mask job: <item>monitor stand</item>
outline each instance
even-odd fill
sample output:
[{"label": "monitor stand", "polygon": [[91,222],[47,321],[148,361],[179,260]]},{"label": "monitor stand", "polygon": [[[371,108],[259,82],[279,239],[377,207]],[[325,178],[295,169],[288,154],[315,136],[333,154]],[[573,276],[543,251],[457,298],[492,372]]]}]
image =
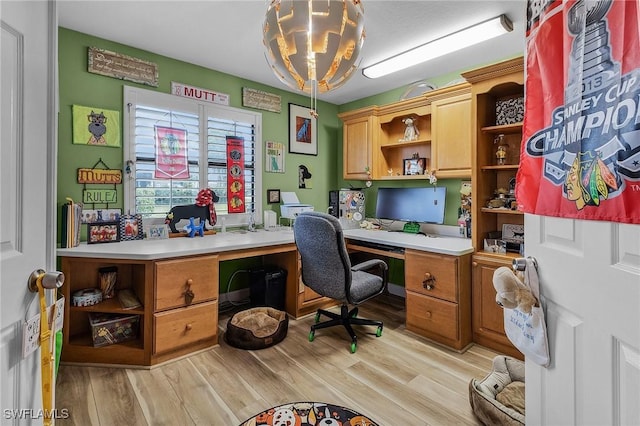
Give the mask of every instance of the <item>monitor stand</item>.
[{"label": "monitor stand", "polygon": [[403,232],[416,234],[420,233],[420,224],[416,222],[407,222],[403,227]]}]

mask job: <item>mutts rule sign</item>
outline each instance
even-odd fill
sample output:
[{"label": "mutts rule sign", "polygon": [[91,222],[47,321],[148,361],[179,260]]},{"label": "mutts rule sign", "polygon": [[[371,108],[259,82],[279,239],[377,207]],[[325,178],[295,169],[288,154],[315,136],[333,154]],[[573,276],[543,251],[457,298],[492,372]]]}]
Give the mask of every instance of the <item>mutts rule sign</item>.
[{"label": "mutts rule sign", "polygon": [[88,204],[93,204],[97,203],[102,204],[109,204],[117,202],[117,193],[115,189],[83,189],[83,203]]}]

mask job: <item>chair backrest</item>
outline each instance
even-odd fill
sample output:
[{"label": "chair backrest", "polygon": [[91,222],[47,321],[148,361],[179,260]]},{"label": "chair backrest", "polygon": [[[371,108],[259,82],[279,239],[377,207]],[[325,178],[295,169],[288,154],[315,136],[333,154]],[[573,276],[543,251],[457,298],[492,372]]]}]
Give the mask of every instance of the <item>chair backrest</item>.
[{"label": "chair backrest", "polygon": [[301,257],[302,267],[302,279],[304,284],[320,295],[343,301],[348,300],[347,296],[351,282],[351,265],[348,255],[340,223],[334,216],[320,212],[306,212],[297,216],[294,225],[294,239]]}]

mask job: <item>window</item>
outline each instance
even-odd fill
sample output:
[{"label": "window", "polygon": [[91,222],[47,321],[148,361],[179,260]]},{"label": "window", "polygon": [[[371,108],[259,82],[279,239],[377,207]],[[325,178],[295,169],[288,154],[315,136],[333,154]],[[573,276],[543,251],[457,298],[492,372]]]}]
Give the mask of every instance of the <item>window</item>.
[{"label": "window", "polygon": [[[239,225],[248,223],[249,213],[253,211],[256,223],[261,223],[262,188],[261,181],[261,114],[230,107],[207,103],[162,93],[125,86],[124,93],[125,129],[124,133],[125,191],[124,212],[138,213],[154,222],[162,222],[172,206],[194,203],[199,190],[211,187],[220,199],[214,205],[219,218],[225,216],[226,225]],[[186,164],[181,173],[157,178],[156,133],[160,127],[175,129],[186,139]],[[244,214],[229,213],[227,201],[227,136],[242,137],[244,153],[242,164],[244,173]]]}]

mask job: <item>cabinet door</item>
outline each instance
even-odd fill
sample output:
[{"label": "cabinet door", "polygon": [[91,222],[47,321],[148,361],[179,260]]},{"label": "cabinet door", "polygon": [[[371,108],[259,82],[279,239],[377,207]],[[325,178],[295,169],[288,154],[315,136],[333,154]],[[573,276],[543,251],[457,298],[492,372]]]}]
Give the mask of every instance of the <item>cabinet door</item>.
[{"label": "cabinet door", "polygon": [[367,168],[372,169],[372,122],[371,117],[360,117],[345,122],[343,133],[343,177],[346,179],[368,179]]},{"label": "cabinet door", "polygon": [[463,94],[444,99],[433,101],[431,105],[432,115],[432,152],[437,177],[443,178],[458,177],[471,177],[472,154],[471,147],[471,94]]},{"label": "cabinet door", "polygon": [[500,259],[495,259],[479,256],[473,256],[473,276],[472,285],[473,289],[472,316],[473,340],[477,343],[523,360],[523,355],[514,347],[506,336],[504,330],[504,318],[503,309],[495,301],[496,293],[493,283],[493,274],[498,267],[505,266],[510,267],[510,263]]}]

